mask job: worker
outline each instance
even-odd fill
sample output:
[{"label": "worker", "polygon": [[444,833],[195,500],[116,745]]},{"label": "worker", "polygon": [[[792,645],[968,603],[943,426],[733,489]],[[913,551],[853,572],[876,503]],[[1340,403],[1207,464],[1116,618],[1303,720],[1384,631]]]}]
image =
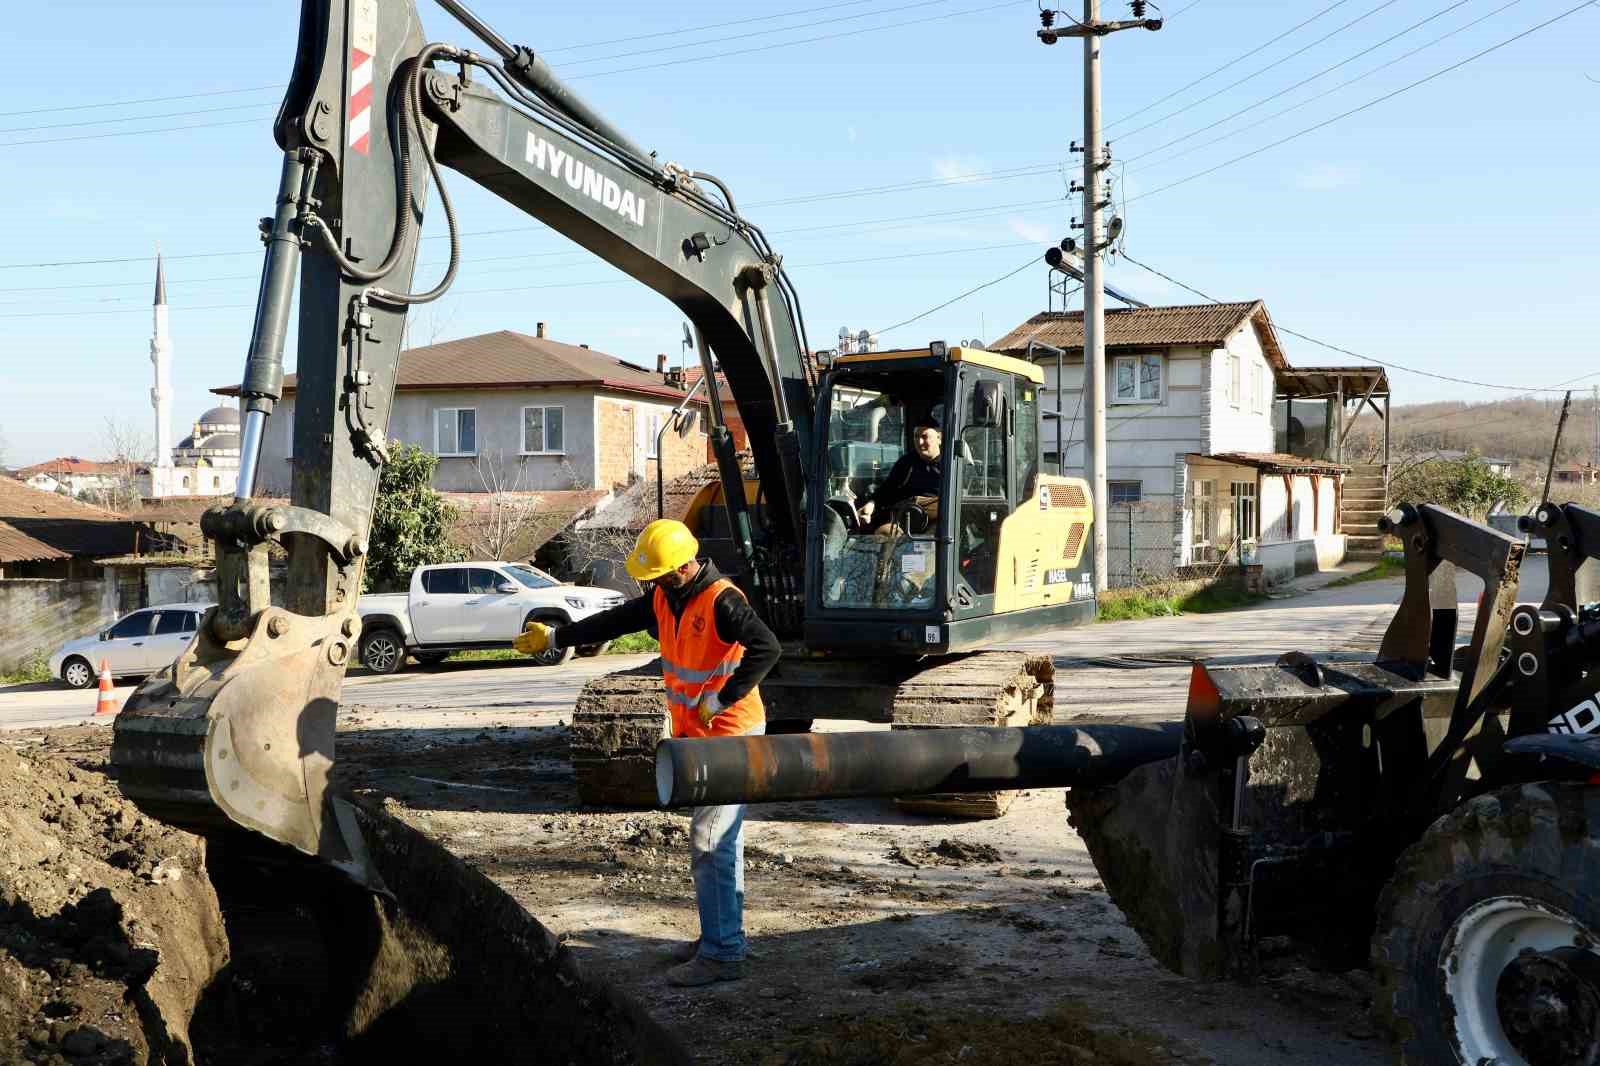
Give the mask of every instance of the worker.
[{"label": "worker", "polygon": [[[901,455],[885,478],[858,510],[861,526],[884,536],[894,531],[890,513],[896,505],[908,499],[913,499],[931,522],[936,519],[942,479],[940,457],[942,434],[938,426],[929,419],[915,425],[913,436],[913,451]],[[873,514],[883,514],[884,520],[874,529],[872,525]]]},{"label": "worker", "polygon": [[[758,686],[780,657],[780,643],[733,583],[722,576],[711,561],[697,558],[698,542],[685,524],[664,518],[646,525],[626,561],[626,571],[646,589],[643,595],[578,622],[556,628],[530,621],[513,645],[524,654],[597,644],[645,629],[659,640],[667,706],[674,738],[764,734],[765,714]],[[675,945],[670,954],[678,964],[667,975],[669,985],[691,987],[743,977],[746,942],[743,930],[743,805],[695,807],[690,824],[691,869],[700,923],[699,939]]]}]

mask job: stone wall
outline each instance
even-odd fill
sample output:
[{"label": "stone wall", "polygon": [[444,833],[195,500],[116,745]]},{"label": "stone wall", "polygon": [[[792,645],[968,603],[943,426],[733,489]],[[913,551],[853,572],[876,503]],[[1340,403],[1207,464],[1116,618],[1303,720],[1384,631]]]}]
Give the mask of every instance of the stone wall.
[{"label": "stone wall", "polygon": [[33,658],[46,658],[66,640],[95,632],[114,621],[115,615],[106,601],[100,581],[37,579],[0,579],[0,673],[9,673]]},{"label": "stone wall", "polygon": [[621,401],[601,398],[595,402],[595,417],[596,487],[609,490],[628,484],[632,479],[635,442],[634,406]]}]

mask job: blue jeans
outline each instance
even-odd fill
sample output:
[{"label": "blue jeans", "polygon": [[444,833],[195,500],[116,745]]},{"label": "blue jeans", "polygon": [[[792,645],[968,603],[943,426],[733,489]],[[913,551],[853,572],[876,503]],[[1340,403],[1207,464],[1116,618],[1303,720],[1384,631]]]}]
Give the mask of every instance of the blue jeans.
[{"label": "blue jeans", "polygon": [[[744,871],[743,804],[694,807],[690,825],[691,868],[701,929],[699,956],[718,961],[736,961],[745,958],[746,942],[743,930]],[[764,723],[745,735],[761,735],[766,731]]]}]

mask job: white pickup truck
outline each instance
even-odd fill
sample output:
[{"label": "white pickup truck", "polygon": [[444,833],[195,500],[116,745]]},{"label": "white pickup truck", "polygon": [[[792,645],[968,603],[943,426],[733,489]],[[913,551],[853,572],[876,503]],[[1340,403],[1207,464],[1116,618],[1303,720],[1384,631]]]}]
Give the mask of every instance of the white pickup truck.
[{"label": "white pickup truck", "polygon": [[[499,562],[469,562],[423,566],[414,572],[408,594],[365,594],[357,602],[363,625],[359,648],[362,661],[373,672],[388,674],[400,670],[408,654],[425,664],[438,662],[454,651],[508,647],[530,619],[558,625],[578,620],[625,601],[621,594],[606,588],[568,585],[527,564]],[[540,665],[559,665],[575,654],[572,648],[531,657]],[[600,647],[575,649],[580,654],[595,654]]]}]

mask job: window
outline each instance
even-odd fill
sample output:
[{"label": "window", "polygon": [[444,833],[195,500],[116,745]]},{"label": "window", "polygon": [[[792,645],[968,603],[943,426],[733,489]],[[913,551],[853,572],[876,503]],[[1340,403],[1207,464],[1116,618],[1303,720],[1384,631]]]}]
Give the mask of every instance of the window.
[{"label": "window", "polygon": [[441,456],[472,456],[477,454],[475,428],[476,409],[464,408],[441,408],[435,410],[435,430],[434,453]]},{"label": "window", "polygon": [[424,590],[430,594],[443,595],[467,595],[467,571],[463,568],[448,568],[424,571],[422,581]]},{"label": "window", "polygon": [[1193,489],[1190,500],[1191,540],[1197,559],[1209,556],[1209,550],[1202,553],[1201,549],[1209,549],[1216,536],[1216,514],[1215,481],[1210,479],[1198,479],[1193,482]]},{"label": "window", "polygon": [[1263,413],[1266,409],[1268,375],[1265,367],[1257,365],[1252,367],[1252,410],[1256,413]]},{"label": "window", "polygon": [[650,459],[658,459],[658,442],[660,438],[664,415],[657,410],[643,415],[643,423],[646,434],[646,457]]},{"label": "window", "polygon": [[180,611],[168,610],[159,613],[154,631],[154,635],[175,635],[196,630],[194,612],[184,610]]},{"label": "window", "polygon": [[495,571],[485,568],[472,568],[466,571],[467,577],[467,591],[469,595],[479,595],[493,593],[496,589],[505,579]]},{"label": "window", "polygon": [[561,583],[547,574],[532,567],[518,564],[505,567],[506,572],[518,581],[529,588],[536,589],[554,587]]},{"label": "window", "polygon": [[108,639],[128,639],[149,636],[155,615],[154,612],[142,611],[129,615],[117,623],[109,630]]},{"label": "window", "polygon": [[213,488],[220,488],[220,476],[213,476]]},{"label": "window", "polygon": [[564,408],[559,406],[540,406],[522,408],[522,453],[527,454],[564,454]]},{"label": "window", "polygon": [[1137,356],[1117,356],[1113,361],[1113,386],[1111,400],[1115,403],[1160,403],[1163,396],[1164,360],[1162,356],[1154,354]]},{"label": "window", "polygon": [[1236,539],[1243,540],[1253,540],[1257,535],[1257,520],[1258,512],[1256,483],[1249,481],[1233,481],[1230,486],[1230,492],[1233,515],[1233,526]]},{"label": "window", "polygon": [[1141,502],[1142,498],[1142,481],[1134,480],[1108,481],[1108,505],[1129,505]]},{"label": "window", "polygon": [[1229,362],[1230,373],[1228,399],[1231,405],[1237,407],[1241,405],[1241,359],[1236,355],[1229,355]]},{"label": "window", "polygon": [[1014,405],[1012,418],[1013,434],[1013,462],[1016,468],[1016,489],[1018,502],[1032,498],[1036,491],[1039,460],[1038,392],[1032,382],[1017,380],[1015,387],[1016,401]]}]

